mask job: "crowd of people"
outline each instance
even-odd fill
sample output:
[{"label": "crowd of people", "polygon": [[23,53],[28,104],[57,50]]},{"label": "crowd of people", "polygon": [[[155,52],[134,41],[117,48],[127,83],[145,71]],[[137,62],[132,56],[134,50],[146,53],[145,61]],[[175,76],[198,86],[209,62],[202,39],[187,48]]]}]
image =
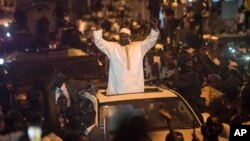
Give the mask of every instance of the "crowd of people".
[{"label": "crowd of people", "polygon": [[[223,127],[226,131],[226,125],[235,124],[248,124],[250,117],[250,94],[249,89],[250,87],[249,48],[245,43],[238,46],[231,43],[224,44],[207,41],[203,39],[203,33],[209,33],[214,34],[223,32],[227,30],[222,28],[217,27],[213,20],[219,17],[219,9],[215,10],[217,12],[211,12],[213,7],[208,0],[202,0],[195,2],[190,5],[185,4],[178,0],[169,4],[155,0],[149,0],[149,8],[151,17],[159,20],[158,26],[160,35],[154,48],[144,52],[145,56],[143,62],[144,78],[151,78],[156,77],[152,84],[173,89],[183,96],[192,107],[198,115],[205,112],[211,115],[207,120],[201,130],[205,140],[211,141],[218,140],[218,135],[222,133]],[[43,140],[75,140],[104,141],[104,135],[94,122],[96,114],[91,98],[85,98],[79,97],[78,92],[87,89],[89,85],[87,82],[78,82],[74,80],[67,80],[63,73],[58,72],[52,75],[50,81],[42,80],[36,80],[26,94],[20,94],[15,97],[15,106],[12,110],[1,109],[0,114],[0,141],[15,140],[28,140],[31,135],[27,132],[30,127],[39,127]],[[113,59],[107,50],[101,48],[95,41],[93,30],[100,28],[100,21],[103,21],[101,25],[103,30],[101,34],[106,41],[119,41],[118,33],[122,27],[128,27],[130,31],[126,30],[125,33],[131,36],[131,41],[143,41],[149,34],[152,26],[149,20],[142,19],[140,15],[135,17],[128,14],[129,7],[126,2],[117,2],[116,5],[108,3],[103,7],[107,10],[101,14],[103,16],[98,15],[98,8],[94,11],[92,16],[86,15],[80,18],[77,23],[67,22],[64,18],[65,14],[59,4],[55,9],[57,17],[57,29],[52,33],[50,33],[48,19],[44,18],[38,19],[36,34],[31,40],[31,36],[26,29],[26,19],[24,11],[16,11],[14,15],[13,32],[13,39],[1,44],[1,53],[8,53],[14,50],[27,51],[27,46],[31,51],[44,50],[66,48],[72,47],[81,49],[91,55],[95,55],[102,68],[105,79],[109,76],[108,71],[110,61],[106,58]],[[138,134],[138,140],[150,140],[145,134],[145,124],[140,117],[136,117],[131,123],[131,128],[138,128],[133,126],[134,122],[140,124],[142,134]],[[171,134],[166,137],[168,141],[173,140],[177,141],[177,137],[182,135],[171,128]],[[159,111],[170,122],[170,118],[166,111]],[[87,23],[83,30],[78,29],[77,24]],[[239,23],[238,30],[242,31],[242,19]],[[124,69],[130,69],[130,64],[125,64]],[[130,139],[135,136],[131,129],[131,134]],[[203,23],[211,23],[209,27]],[[215,131],[213,126],[218,126]],[[56,43],[56,47],[51,46]],[[100,52],[97,47],[104,52]]]},{"label": "crowd of people", "polygon": [[96,113],[93,102],[90,97],[79,96],[79,91],[86,90],[88,87],[88,83],[79,82],[71,79],[66,81],[65,75],[61,72],[57,72],[51,76],[50,83],[45,79],[41,79],[34,81],[32,87],[28,90],[26,94],[21,94],[16,97],[16,103],[14,108],[7,112],[7,114],[3,113],[5,111],[1,111],[1,132],[0,141],[15,140],[35,140],[32,138],[38,139],[42,137],[42,140],[63,140],[67,141],[76,140],[83,141],[87,139],[90,141],[104,141],[104,136],[100,129],[96,126],[95,121],[95,117]]}]

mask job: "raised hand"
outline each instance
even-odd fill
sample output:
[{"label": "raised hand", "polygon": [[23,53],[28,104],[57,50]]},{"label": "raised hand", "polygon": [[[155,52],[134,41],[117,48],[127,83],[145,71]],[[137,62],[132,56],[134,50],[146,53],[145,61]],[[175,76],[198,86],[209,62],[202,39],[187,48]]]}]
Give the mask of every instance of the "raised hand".
[{"label": "raised hand", "polygon": [[105,20],[103,19],[99,19],[101,20],[98,20],[97,30],[102,29],[103,29],[105,22]]},{"label": "raised hand", "polygon": [[155,18],[152,18],[150,22],[151,24],[151,28],[155,29],[153,30],[158,30],[158,25],[159,21]]},{"label": "raised hand", "polygon": [[159,110],[160,114],[163,116],[169,121],[173,118],[172,117],[168,111],[163,108]]}]

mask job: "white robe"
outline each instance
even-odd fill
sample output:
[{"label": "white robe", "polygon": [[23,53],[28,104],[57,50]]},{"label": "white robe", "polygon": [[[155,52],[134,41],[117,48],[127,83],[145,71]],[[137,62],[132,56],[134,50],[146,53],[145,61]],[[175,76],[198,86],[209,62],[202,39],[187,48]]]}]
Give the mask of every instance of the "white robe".
[{"label": "white robe", "polygon": [[[155,44],[157,40],[159,35],[159,31],[156,31],[152,29],[149,35],[145,40],[136,42],[131,42],[129,45],[123,46],[116,42],[109,42],[103,39],[102,36],[102,28],[101,30],[95,31],[94,32],[94,41],[96,45],[102,52],[106,54],[110,61],[109,74],[108,82],[107,95],[109,95],[129,93],[144,92],[144,85],[143,64],[143,60],[144,56]],[[126,49],[127,47],[128,52],[127,54]]]}]

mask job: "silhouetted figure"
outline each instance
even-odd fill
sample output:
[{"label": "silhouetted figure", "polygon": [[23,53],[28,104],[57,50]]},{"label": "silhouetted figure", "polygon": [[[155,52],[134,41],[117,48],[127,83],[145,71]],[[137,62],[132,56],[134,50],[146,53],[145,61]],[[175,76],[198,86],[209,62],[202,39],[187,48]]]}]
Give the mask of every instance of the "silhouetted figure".
[{"label": "silhouetted figure", "polygon": [[151,138],[148,136],[146,128],[146,122],[144,118],[145,117],[139,116],[135,116],[128,119],[126,119],[123,121],[121,123],[114,139],[114,141],[151,141]]},{"label": "silhouetted figure", "polygon": [[166,81],[166,85],[171,88],[173,88],[185,98],[192,106],[198,113],[201,112],[205,111],[206,109],[205,101],[200,97],[201,93],[201,89],[200,78],[199,74],[197,72],[193,71],[193,59],[191,55],[190,54],[182,53],[184,54],[180,54],[177,60],[178,65],[180,68],[179,75],[178,73],[172,81]]},{"label": "silhouetted figure", "polygon": [[165,141],[184,141],[184,138],[182,133],[177,131],[174,133],[176,133],[178,140],[175,140],[172,134],[170,133],[167,134],[166,139]]},{"label": "silhouetted figure", "polygon": [[172,125],[172,117],[168,111],[164,108],[161,108],[159,111],[159,112],[166,120],[168,125],[169,131],[169,132],[166,137],[165,140],[166,141],[184,141],[183,134],[177,131],[175,131]]},{"label": "silhouetted figure", "polygon": [[57,104],[58,99],[62,94],[66,97],[68,102],[67,105],[67,106],[74,105],[79,105],[79,94],[78,96],[79,91],[80,91],[87,88],[87,84],[80,83],[75,80],[71,79],[66,79],[66,77],[64,73],[60,72],[55,72],[57,73],[52,74],[51,79],[51,84],[52,92],[54,96],[54,103]]},{"label": "silhouetted figure", "polygon": [[84,133],[86,137],[87,137],[89,141],[104,141],[104,134],[96,124],[95,122],[96,116],[96,111],[95,111],[93,102],[90,99],[86,98],[81,98],[80,107],[81,112],[81,116],[80,118],[81,122],[85,128],[85,129]]},{"label": "silhouetted figure", "polygon": [[148,5],[148,7],[146,8],[148,8],[150,12],[150,16],[154,18],[159,19],[160,7],[161,5],[160,0],[149,0]]},{"label": "silhouetted figure", "polygon": [[222,132],[223,131],[223,127],[222,123],[218,117],[214,116],[209,116],[205,124],[203,124],[201,128],[201,132],[203,136],[203,141],[217,141],[219,140],[218,137]]}]

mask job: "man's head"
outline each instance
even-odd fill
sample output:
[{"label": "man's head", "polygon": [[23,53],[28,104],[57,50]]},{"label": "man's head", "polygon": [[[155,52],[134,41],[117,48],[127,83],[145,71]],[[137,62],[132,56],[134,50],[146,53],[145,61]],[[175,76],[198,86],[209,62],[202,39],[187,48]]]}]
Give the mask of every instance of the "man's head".
[{"label": "man's head", "polygon": [[[175,131],[178,141],[184,141],[184,138],[182,133],[177,131]],[[168,133],[166,137],[165,141],[174,141],[175,139],[172,133]]]},{"label": "man's head", "polygon": [[185,72],[191,70],[193,66],[193,59],[191,55],[189,54],[184,53],[184,54],[179,55],[179,57],[177,59],[178,66],[182,69],[181,70]]},{"label": "man's head", "polygon": [[207,79],[208,85],[215,88],[219,88],[221,81],[221,77],[219,75],[215,74],[212,74],[208,75]]},{"label": "man's head", "polygon": [[61,72],[57,72],[51,76],[51,84],[52,88],[59,87],[57,88],[61,88],[61,87],[63,84],[65,80],[65,75]]},{"label": "man's head", "polygon": [[27,101],[29,102],[30,106],[30,108],[41,107],[44,105],[44,97],[42,93],[39,89],[34,88],[30,88],[27,92]]},{"label": "man's head", "polygon": [[19,107],[20,108],[27,108],[28,107],[28,103],[26,94],[20,94],[16,96],[17,107],[18,105]]},{"label": "man's head", "polygon": [[218,135],[222,133],[223,129],[223,127],[222,123],[218,117],[214,116],[209,116],[205,124],[203,124],[201,128],[201,132],[204,137],[205,138],[214,139],[218,138]]},{"label": "man's head", "polygon": [[123,46],[127,45],[131,42],[130,38],[131,32],[128,28],[123,28],[120,30],[119,37],[119,44]]}]

